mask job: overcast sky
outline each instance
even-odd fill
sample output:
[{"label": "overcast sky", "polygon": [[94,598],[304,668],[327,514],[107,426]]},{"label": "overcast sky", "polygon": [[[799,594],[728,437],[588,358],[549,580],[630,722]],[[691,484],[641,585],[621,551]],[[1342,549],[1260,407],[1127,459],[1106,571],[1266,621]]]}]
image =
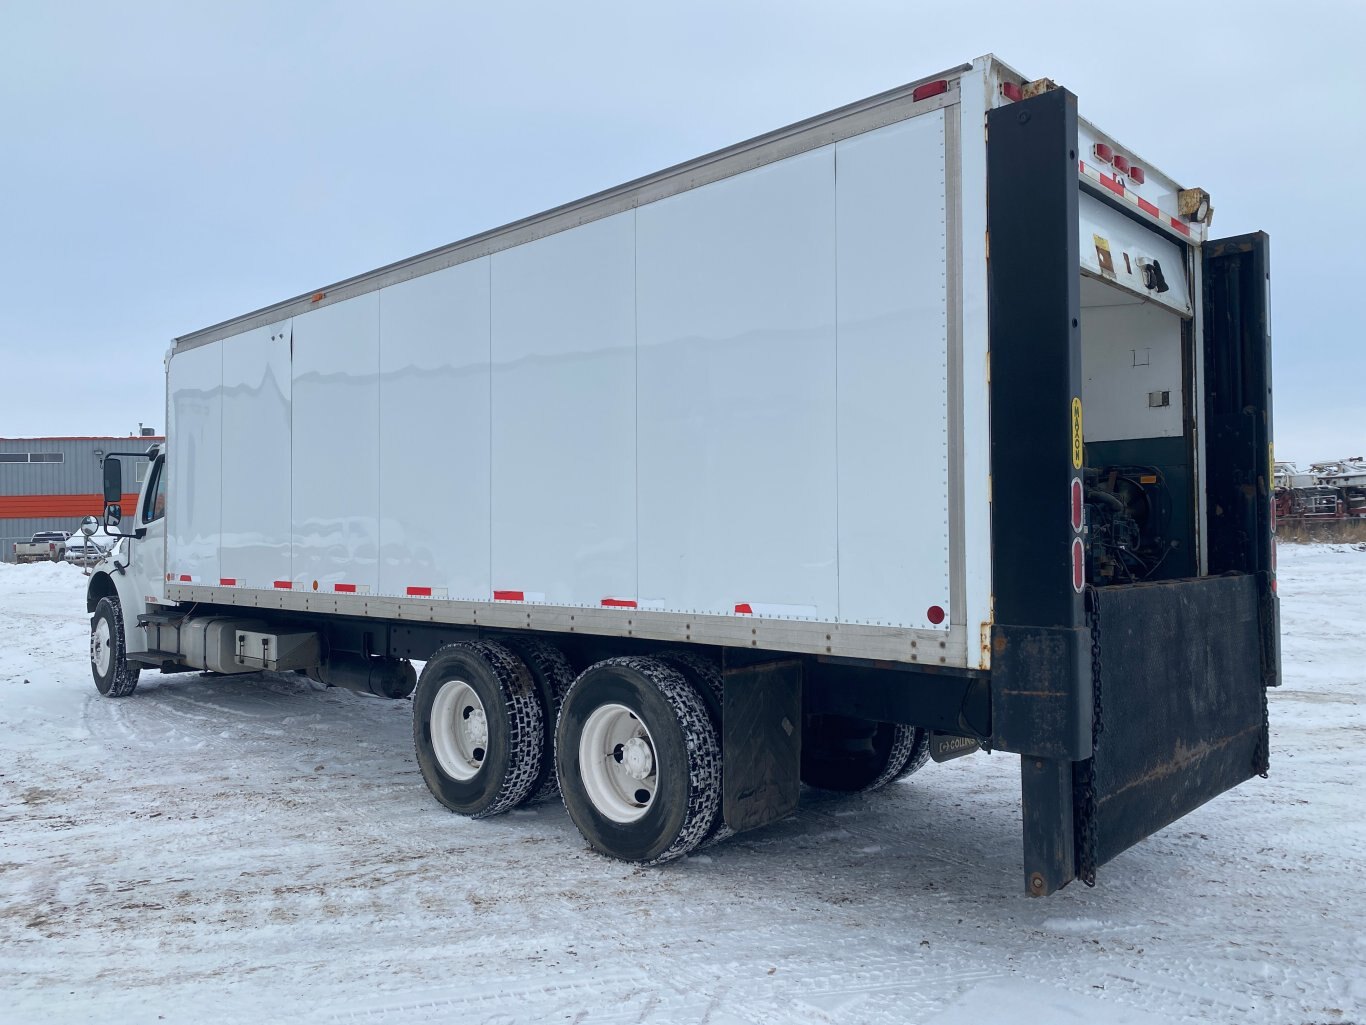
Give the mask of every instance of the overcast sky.
[{"label": "overcast sky", "polygon": [[1049,76],[1079,95],[1081,112],[1180,181],[1212,192],[1217,236],[1262,229],[1272,234],[1277,456],[1304,461],[1366,453],[1366,365],[1355,258],[1366,235],[1366,208],[1356,179],[1366,161],[1366,3],[964,3],[482,3],[49,3],[0,0],[0,435],[125,433],[141,422],[164,427],[163,356],[172,337],[541,210],[992,51],[1030,77]]}]

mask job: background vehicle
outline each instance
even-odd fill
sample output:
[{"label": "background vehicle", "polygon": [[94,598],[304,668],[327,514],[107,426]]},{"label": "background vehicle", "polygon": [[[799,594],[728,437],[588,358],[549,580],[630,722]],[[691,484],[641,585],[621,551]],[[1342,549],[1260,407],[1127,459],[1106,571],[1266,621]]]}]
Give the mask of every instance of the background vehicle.
[{"label": "background vehicle", "polygon": [[1366,459],[1360,456],[1312,464],[1307,471],[1302,472],[1292,463],[1275,463],[1275,506],[1278,520],[1297,526],[1366,524]]},{"label": "background vehicle", "polygon": [[34,534],[29,542],[16,542],[13,547],[15,563],[43,561],[62,561],[67,540],[71,534],[65,531],[42,531]]},{"label": "background vehicle", "polygon": [[74,565],[85,566],[93,566],[106,556],[117,542],[117,538],[99,532],[88,537],[78,532],[71,535],[67,542],[64,555],[64,560]]},{"label": "background vehicle", "polygon": [[1279,682],[1271,507],[1268,241],[1262,234],[1211,240],[1208,193],[1181,185],[1077,115],[1075,96],[985,58],[586,199],[178,339],[167,362],[169,427],[135,508],[123,516],[118,458],[105,459],[108,521],[132,527],[121,559],[91,578],[92,670],[103,694],[131,694],[141,667],[306,671],[327,682],[413,702],[417,759],[433,796],[462,815],[488,816],[560,789],[571,818],[595,850],[634,862],[658,863],[790,813],[802,783],[842,791],[872,790],[937,760],[985,749],[1021,755],[1025,888],[1043,896],[1269,765],[1265,688]]}]

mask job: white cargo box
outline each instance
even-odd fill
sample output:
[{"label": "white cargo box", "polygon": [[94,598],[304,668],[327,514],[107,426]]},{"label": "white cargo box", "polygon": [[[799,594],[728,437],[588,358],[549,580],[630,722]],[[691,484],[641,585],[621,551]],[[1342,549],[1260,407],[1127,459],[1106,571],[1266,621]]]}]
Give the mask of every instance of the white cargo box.
[{"label": "white cargo box", "polygon": [[[1020,76],[989,58],[544,214],[178,340],[169,360],[169,488],[167,599],[621,636],[986,668],[991,620],[985,113]],[[1180,288],[1157,299],[1143,290],[1138,263],[1107,273],[1096,248],[1104,235],[1120,250],[1179,261],[1157,218],[1149,232],[1091,200],[1082,207],[1083,261],[1096,319],[1118,317],[1093,382],[1096,438],[1181,434],[1180,321],[1193,315],[1183,269],[1171,267]],[[1151,169],[1132,201],[1170,208],[1177,187]],[[1122,362],[1135,346],[1151,351],[1151,374],[1106,377],[1104,359]],[[1176,406],[1147,405],[1173,372]]]}]

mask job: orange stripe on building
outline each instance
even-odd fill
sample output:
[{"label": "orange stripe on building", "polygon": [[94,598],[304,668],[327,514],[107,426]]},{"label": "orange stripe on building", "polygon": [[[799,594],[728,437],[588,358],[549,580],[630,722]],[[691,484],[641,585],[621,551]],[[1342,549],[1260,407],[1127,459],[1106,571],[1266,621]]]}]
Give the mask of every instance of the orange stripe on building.
[{"label": "orange stripe on building", "polygon": [[[89,514],[102,518],[104,507],[102,496],[98,494],[54,495],[0,496],[0,519],[33,519],[67,517],[79,519]],[[137,507],[138,493],[127,493],[122,496],[121,506],[125,516],[129,516]]]}]

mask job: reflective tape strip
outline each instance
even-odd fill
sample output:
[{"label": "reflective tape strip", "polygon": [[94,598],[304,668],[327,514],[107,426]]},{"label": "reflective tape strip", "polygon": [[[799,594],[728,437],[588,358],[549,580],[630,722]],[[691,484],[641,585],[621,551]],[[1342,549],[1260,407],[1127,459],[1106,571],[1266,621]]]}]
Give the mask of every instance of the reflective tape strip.
[{"label": "reflective tape strip", "polygon": [[335,592],[346,593],[355,593],[357,589],[357,585],[350,583],[336,583],[333,586]]},{"label": "reflective tape strip", "polygon": [[504,590],[495,590],[492,598],[496,601],[524,601],[524,592],[520,591]]},{"label": "reflective tape strip", "polygon": [[237,586],[237,578],[220,578],[219,582],[220,586]]},{"label": "reflective tape strip", "polygon": [[292,582],[285,580],[277,580],[273,582],[273,587],[277,589],[292,589]]},{"label": "reflective tape strip", "polygon": [[412,597],[429,597],[443,599],[448,597],[448,588],[425,586],[411,586],[406,588],[406,595]]},{"label": "reflective tape strip", "polygon": [[735,613],[743,615],[753,615],[770,618],[788,618],[815,619],[818,615],[818,608],[813,605],[805,605],[774,603],[745,602],[734,605]]},{"label": "reflective tape strip", "polygon": [[1154,204],[1127,188],[1126,181],[1122,177],[1108,175],[1080,160],[1078,164],[1079,171],[1082,175],[1130,203],[1162,225],[1168,226],[1187,238],[1192,237],[1191,226],[1174,216],[1164,213]]},{"label": "reflective tape strip", "polygon": [[633,599],[613,598],[604,598],[600,601],[602,606],[634,609],[638,607],[637,601]]}]

